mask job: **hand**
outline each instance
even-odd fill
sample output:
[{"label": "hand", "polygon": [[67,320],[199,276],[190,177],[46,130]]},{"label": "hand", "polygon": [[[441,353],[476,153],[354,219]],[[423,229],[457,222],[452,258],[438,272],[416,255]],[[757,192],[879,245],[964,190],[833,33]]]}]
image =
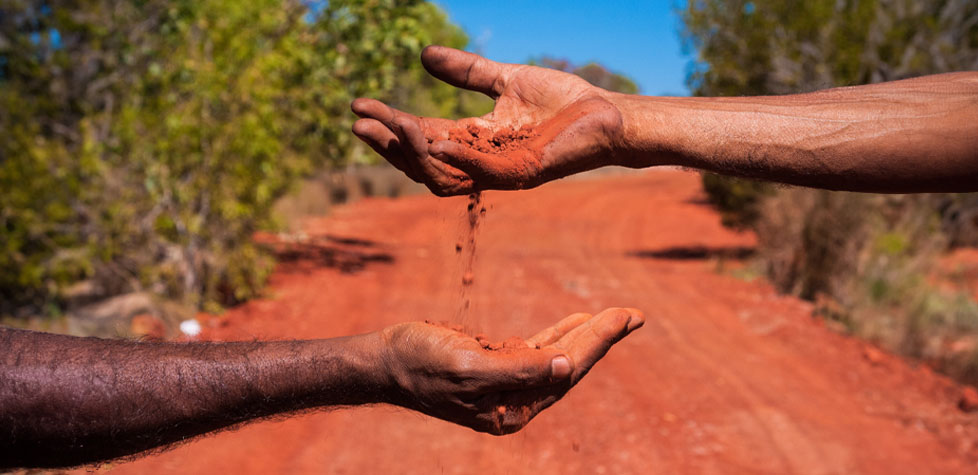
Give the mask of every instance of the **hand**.
[{"label": "hand", "polygon": [[[458,120],[419,117],[391,108],[376,100],[363,98],[353,101],[352,110],[362,118],[353,125],[353,132],[397,168],[439,196],[464,194],[487,189],[520,189],[534,187],[551,180],[616,162],[614,156],[623,135],[622,114],[609,99],[612,94],[574,75],[546,68],[493,62],[477,55],[445,47],[429,46],[422,52],[421,61],[430,74],[452,85],[484,93],[496,100],[494,110],[485,116]],[[524,127],[532,128],[531,136],[512,144],[505,152],[493,147],[475,146],[457,137],[472,138],[471,130],[484,145],[498,133],[511,133]]]},{"label": "hand", "polygon": [[644,324],[644,317],[639,310],[614,308],[593,316],[582,313],[572,315],[529,339],[494,350],[485,348],[480,340],[456,330],[437,325],[419,322],[396,325],[380,331],[387,350],[385,362],[397,395],[393,403],[480,431],[498,435],[513,433],[521,429],[537,414],[558,400],[588,372],[613,344]]}]

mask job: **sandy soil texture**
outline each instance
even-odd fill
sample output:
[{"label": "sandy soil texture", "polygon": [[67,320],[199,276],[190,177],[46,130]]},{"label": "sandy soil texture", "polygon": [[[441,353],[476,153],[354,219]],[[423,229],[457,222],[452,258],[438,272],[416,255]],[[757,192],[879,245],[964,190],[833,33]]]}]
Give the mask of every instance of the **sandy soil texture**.
[{"label": "sandy soil texture", "polygon": [[[622,306],[643,309],[647,325],[615,347],[567,397],[533,420],[523,432],[503,437],[489,436],[397,408],[383,406],[336,410],[259,423],[194,441],[167,452],[101,468],[116,473],[523,473],[546,474],[589,473],[874,473],[974,473],[978,468],[978,415],[962,413],[956,406],[962,388],[930,371],[826,329],[810,316],[810,304],[778,295],[763,282],[747,282],[716,271],[718,259],[749,253],[754,238],[722,229],[717,215],[703,202],[697,174],[660,169],[643,174],[557,182],[530,191],[485,193],[490,208],[482,221],[465,327],[499,341],[513,335],[527,337],[570,313]],[[266,297],[205,321],[207,339],[318,338],[365,332],[406,320],[448,320],[457,312],[463,267],[456,245],[468,228],[465,197],[447,199],[419,196],[397,200],[371,199],[337,209],[332,216],[308,223],[308,241],[286,245]]]}]

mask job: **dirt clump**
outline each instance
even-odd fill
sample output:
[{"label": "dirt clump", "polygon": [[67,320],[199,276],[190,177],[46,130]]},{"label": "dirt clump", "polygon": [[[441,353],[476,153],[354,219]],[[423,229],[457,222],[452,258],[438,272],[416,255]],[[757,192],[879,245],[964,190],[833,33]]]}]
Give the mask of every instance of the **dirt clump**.
[{"label": "dirt clump", "polygon": [[537,348],[528,344],[523,338],[516,336],[512,336],[502,341],[496,342],[490,340],[487,335],[481,333],[473,335],[466,330],[463,325],[454,322],[425,320],[426,324],[433,325],[448,329],[471,336],[477,340],[484,349],[494,351],[500,351],[533,348]]},{"label": "dirt clump", "polygon": [[499,153],[526,148],[526,142],[540,135],[531,127],[525,126],[518,129],[514,127],[499,130],[494,132],[486,128],[474,124],[470,124],[464,128],[449,130],[449,136],[450,140],[470,147],[484,153]]},{"label": "dirt clump", "polygon": [[963,389],[957,406],[964,412],[971,412],[978,411],[978,389],[968,386]]},{"label": "dirt clump", "polygon": [[510,337],[500,342],[493,342],[489,340],[487,336],[483,334],[475,335],[476,340],[481,344],[484,349],[495,351],[500,351],[524,349],[532,347],[522,338],[515,336]]}]

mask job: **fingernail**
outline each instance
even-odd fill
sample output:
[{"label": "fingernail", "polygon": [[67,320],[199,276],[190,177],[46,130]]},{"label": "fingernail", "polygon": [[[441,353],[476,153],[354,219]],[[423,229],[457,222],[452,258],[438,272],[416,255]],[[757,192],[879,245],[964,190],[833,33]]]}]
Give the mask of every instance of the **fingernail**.
[{"label": "fingernail", "polygon": [[571,367],[569,359],[565,356],[561,355],[552,359],[551,364],[551,368],[552,370],[551,375],[554,380],[560,380],[568,378],[571,373]]}]

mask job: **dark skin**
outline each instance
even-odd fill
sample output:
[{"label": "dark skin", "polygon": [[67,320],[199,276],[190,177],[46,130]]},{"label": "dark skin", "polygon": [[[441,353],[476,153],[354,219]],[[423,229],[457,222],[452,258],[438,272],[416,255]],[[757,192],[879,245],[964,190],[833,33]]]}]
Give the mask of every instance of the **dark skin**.
[{"label": "dark skin", "polygon": [[633,309],[609,309],[595,316],[576,313],[531,338],[525,347],[494,351],[486,349],[475,338],[447,327],[419,322],[398,324],[374,333],[326,340],[206,343],[159,343],[72,337],[0,327],[0,470],[22,467],[68,467],[138,454],[249,421],[312,409],[382,403],[400,406],[498,436],[520,430],[537,414],[564,396],[617,341],[644,324],[642,313]]},{"label": "dark skin", "polygon": [[[438,195],[455,195],[490,189],[508,190],[530,188],[564,176],[609,165],[638,168],[662,165],[683,166],[783,183],[838,190],[897,193],[978,191],[978,72],[960,72],[864,86],[841,88],[789,96],[714,98],[650,97],[621,94],[600,89],[573,75],[545,68],[493,62],[474,54],[431,45],[422,52],[421,63],[435,77],[456,86],[484,93],[497,100],[494,111],[482,117],[451,120],[415,116],[371,99],[356,99],[351,108],[360,117],[352,131],[396,167]],[[519,152],[494,155],[448,140],[448,131],[475,123],[492,131],[532,126],[541,136],[525,142]]]}]

